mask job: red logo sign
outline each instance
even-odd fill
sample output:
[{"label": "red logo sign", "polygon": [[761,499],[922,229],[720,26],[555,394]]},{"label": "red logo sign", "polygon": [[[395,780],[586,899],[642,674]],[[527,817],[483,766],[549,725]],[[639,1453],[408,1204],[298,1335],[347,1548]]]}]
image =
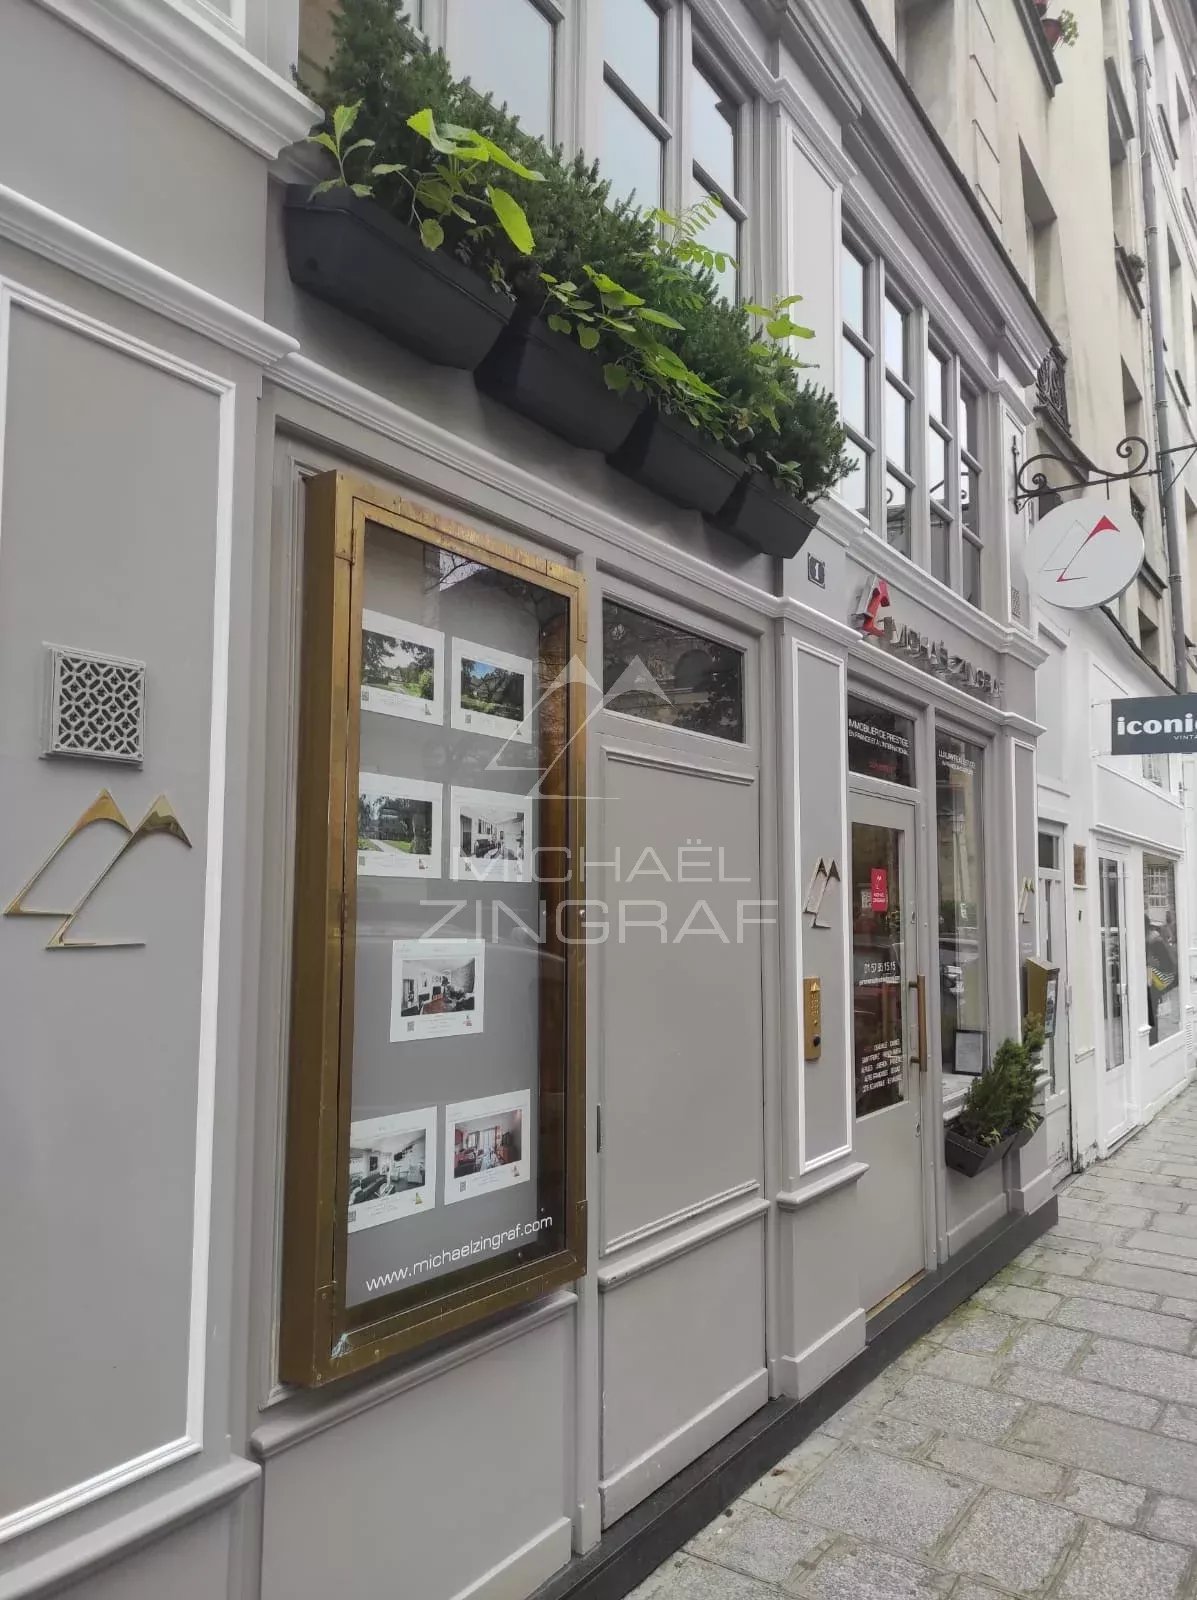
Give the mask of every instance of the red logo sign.
[{"label": "red logo sign", "polygon": [[888,912],[889,908],[888,879],[888,872],[885,867],[871,868],[870,881],[871,909],[876,912]]}]

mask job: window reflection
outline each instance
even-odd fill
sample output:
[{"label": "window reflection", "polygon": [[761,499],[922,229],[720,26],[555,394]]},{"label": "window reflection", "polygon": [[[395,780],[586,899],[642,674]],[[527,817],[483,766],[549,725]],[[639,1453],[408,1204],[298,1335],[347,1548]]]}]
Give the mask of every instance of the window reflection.
[{"label": "window reflection", "polygon": [[982,802],[982,749],[953,735],[936,734],[936,768],[940,1006],[943,1070],[954,1071],[957,1029],[988,1030],[988,1011],[985,937]]},{"label": "window reflection", "polygon": [[743,654],[740,650],[609,599],[603,601],[604,698],[610,710],[691,731],[740,742],[745,738]]},{"label": "window reflection", "polygon": [[1180,965],[1176,905],[1175,864],[1170,861],[1144,856],[1143,885],[1146,964],[1147,1012],[1150,1029],[1149,1044],[1154,1045],[1177,1034],[1181,1026],[1179,975]]},{"label": "window reflection", "polygon": [[532,0],[454,0],[449,13],[451,33],[448,53],[456,74],[467,77],[515,114],[526,131],[551,143],[553,138],[554,27]]},{"label": "window reflection", "polygon": [[662,205],[662,145],[654,132],[636,114],[611,85],[604,86],[603,114],[604,118],[602,176],[610,180],[610,203],[634,197],[635,204],[642,209],[652,210]]},{"label": "window reflection", "polygon": [[652,112],[659,113],[661,108],[661,17],[648,0],[603,0],[605,60],[615,71],[626,86]]}]

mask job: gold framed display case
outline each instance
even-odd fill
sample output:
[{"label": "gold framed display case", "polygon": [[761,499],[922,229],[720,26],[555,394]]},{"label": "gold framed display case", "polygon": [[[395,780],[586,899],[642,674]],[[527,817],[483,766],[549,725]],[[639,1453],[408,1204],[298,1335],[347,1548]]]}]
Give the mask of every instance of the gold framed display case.
[{"label": "gold framed display case", "polygon": [[306,491],[298,800],[280,1367],[283,1381],[312,1387],[357,1372],[582,1277],[586,1268],[584,978],[581,928],[585,705],[585,591],[579,574],[340,472],[310,478]]}]

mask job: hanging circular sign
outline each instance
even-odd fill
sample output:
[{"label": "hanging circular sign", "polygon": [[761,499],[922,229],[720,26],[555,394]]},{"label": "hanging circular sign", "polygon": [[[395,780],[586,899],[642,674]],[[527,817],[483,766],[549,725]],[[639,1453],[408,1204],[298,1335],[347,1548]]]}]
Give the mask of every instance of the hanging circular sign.
[{"label": "hanging circular sign", "polygon": [[1144,542],[1142,532],[1130,514],[1093,495],[1061,504],[1045,515],[1034,527],[1028,542],[1026,567],[1029,583],[1039,599],[1064,609],[1085,609],[1103,604],[1122,593],[1136,577],[1144,559]]}]

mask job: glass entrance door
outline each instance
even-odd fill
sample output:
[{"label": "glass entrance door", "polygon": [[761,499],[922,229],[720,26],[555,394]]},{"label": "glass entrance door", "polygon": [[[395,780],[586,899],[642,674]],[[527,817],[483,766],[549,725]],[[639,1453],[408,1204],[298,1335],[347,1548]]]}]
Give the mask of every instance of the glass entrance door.
[{"label": "glass entrance door", "polygon": [[858,1255],[863,1305],[872,1308],[924,1270],[925,1242],[921,1074],[918,1061],[919,1003],[912,982],[917,970],[913,828],[913,808],[888,800],[852,795],[850,892],[852,918],[853,1050],[856,1124],[854,1153],[869,1166],[858,1188]]},{"label": "glass entrance door", "polygon": [[1122,858],[1103,854],[1098,861],[1103,1010],[1104,1080],[1101,1095],[1102,1144],[1106,1149],[1129,1129],[1132,1123],[1129,1087],[1129,1035],[1125,895],[1125,864]]}]

